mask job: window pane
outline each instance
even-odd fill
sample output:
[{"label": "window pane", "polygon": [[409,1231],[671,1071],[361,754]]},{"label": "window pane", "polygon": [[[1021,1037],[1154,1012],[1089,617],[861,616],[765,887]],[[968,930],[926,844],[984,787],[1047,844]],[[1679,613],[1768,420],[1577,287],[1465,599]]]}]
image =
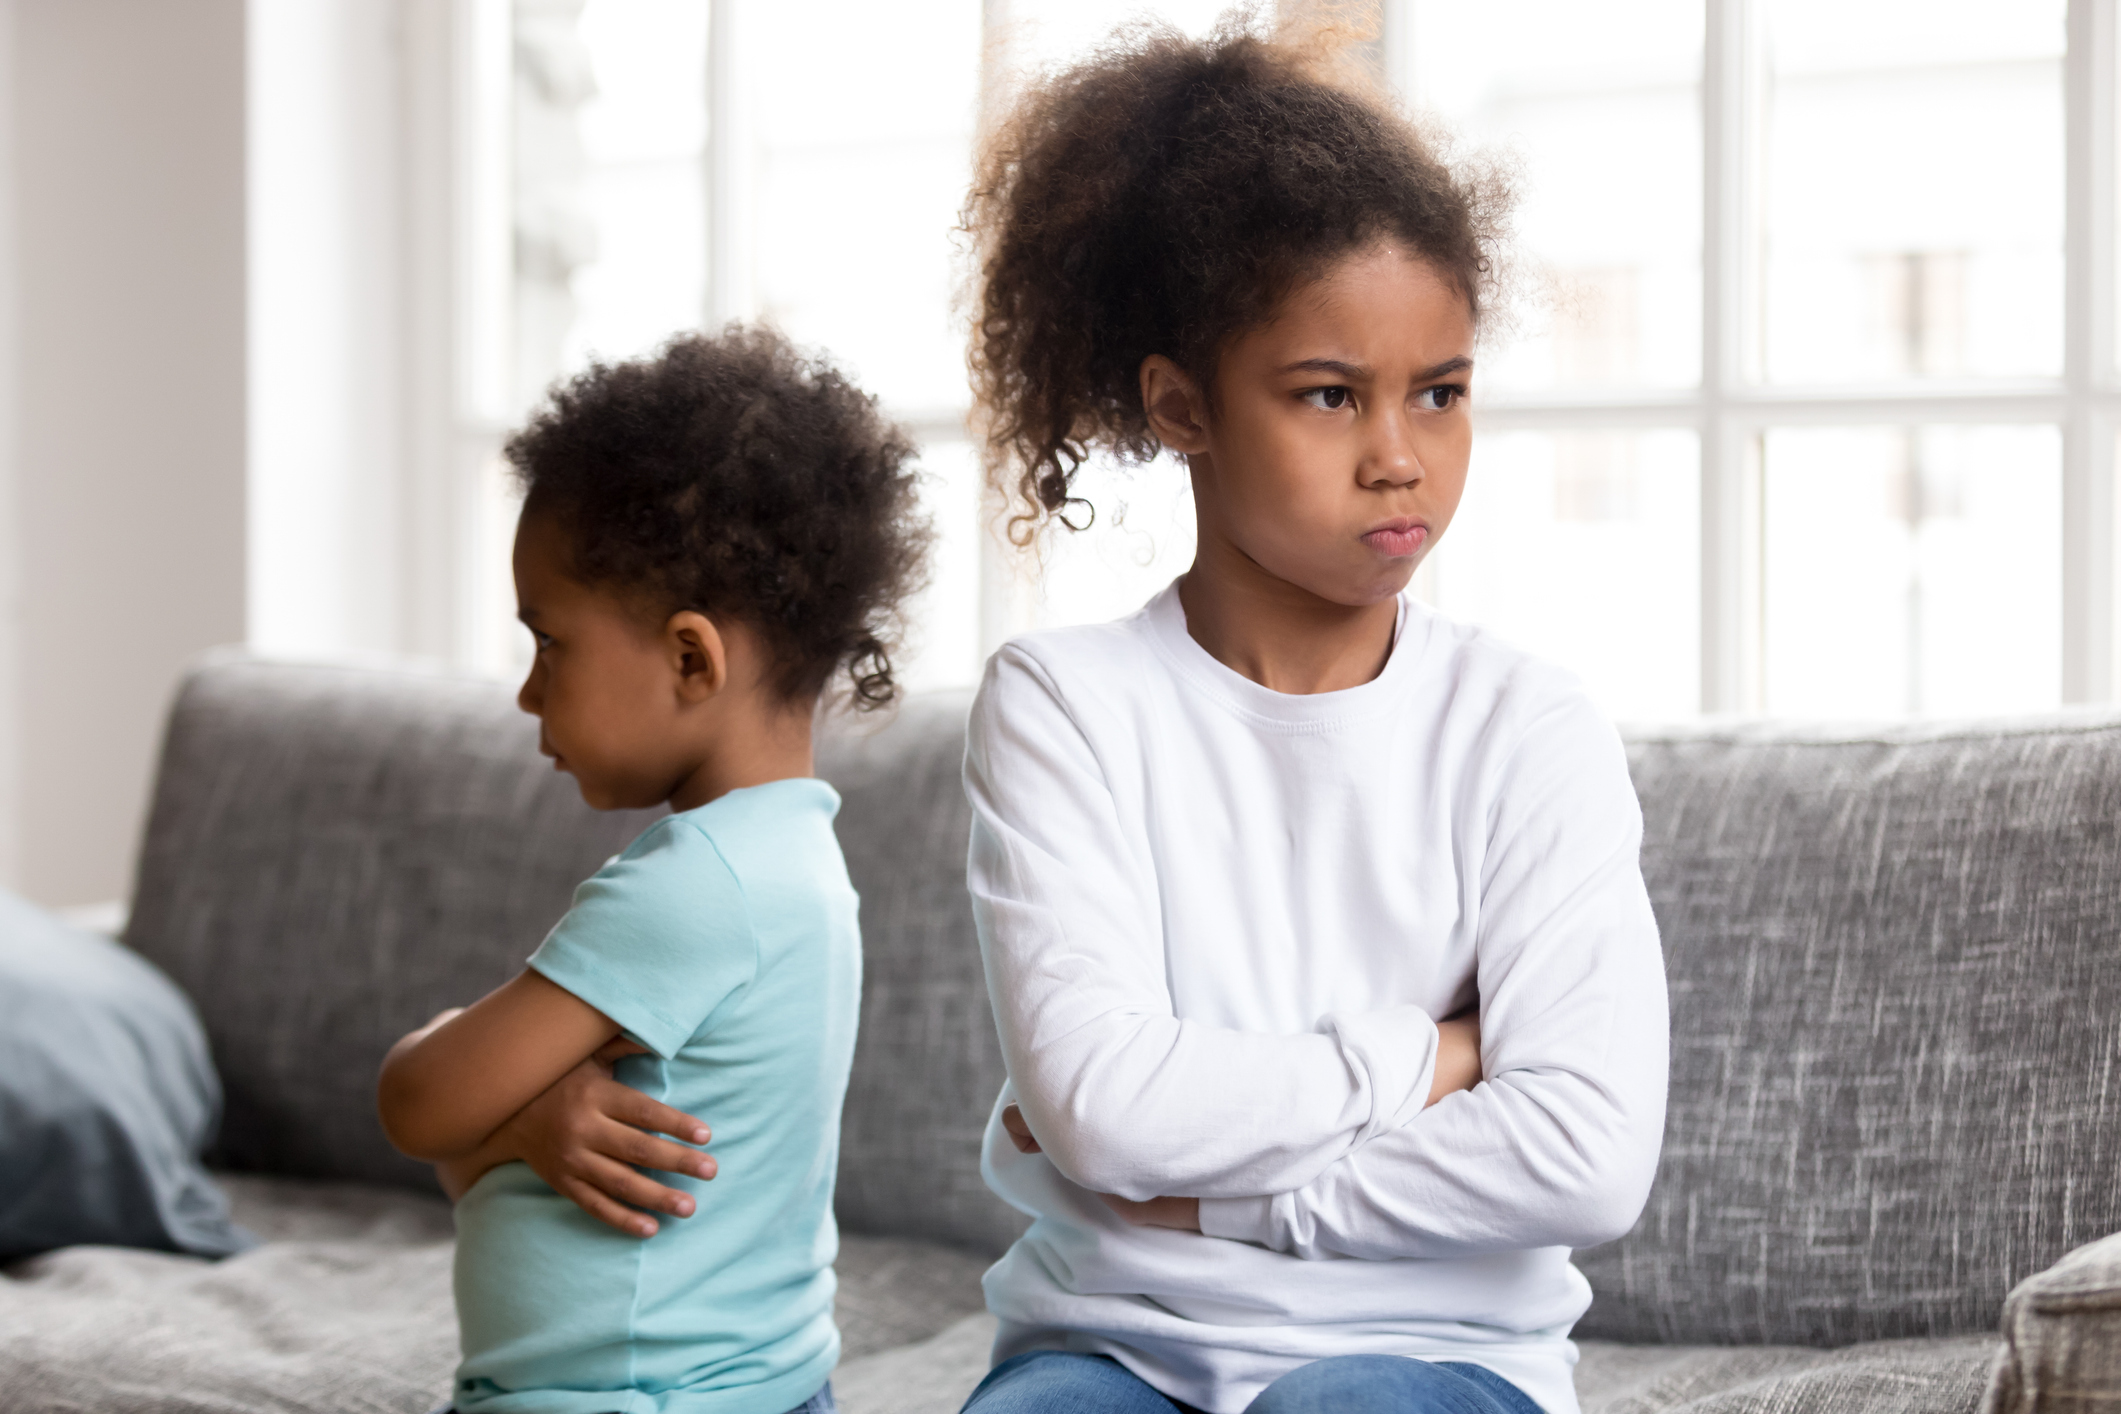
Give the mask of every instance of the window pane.
[{"label": "window pane", "polygon": [[1763,4],[1767,81],[1763,215],[1765,372],[1771,380],[1798,382],[1926,377],[2059,374],[2062,363],[2064,0],[2030,0],[2003,6],[1961,0],[1768,0]]},{"label": "window pane", "polygon": [[1861,717],[2003,713],[2054,707],[2061,689],[2060,437],[2052,427],[1782,429],[1768,433],[1764,446],[1765,683],[1767,708],[1777,714]]},{"label": "window pane", "polygon": [[903,0],[889,5],[856,0],[787,0],[748,12],[741,34],[756,143],[755,292],[759,313],[802,343],[822,346],[867,389],[895,410],[955,410],[966,402],[963,336],[952,320],[953,230],[968,181],[977,110],[981,44],[981,0]]},{"label": "window pane", "polygon": [[1691,431],[1643,431],[1497,434],[1478,439],[1463,504],[1430,563],[1430,592],[1444,611],[1480,624],[1581,674],[1605,710],[1621,718],[1673,718],[1698,711],[1700,675],[1698,441]]},{"label": "window pane", "polygon": [[1637,0],[1589,5],[1576,0],[1416,0],[1412,35],[1393,42],[1412,54],[1413,99],[1474,143],[1514,152],[1521,160],[1518,230],[1530,295],[1519,335],[1484,357],[1483,384],[1514,390],[1598,386],[1680,386],[1698,381],[1700,344],[1701,144],[1698,89],[1704,12],[1700,0]]}]

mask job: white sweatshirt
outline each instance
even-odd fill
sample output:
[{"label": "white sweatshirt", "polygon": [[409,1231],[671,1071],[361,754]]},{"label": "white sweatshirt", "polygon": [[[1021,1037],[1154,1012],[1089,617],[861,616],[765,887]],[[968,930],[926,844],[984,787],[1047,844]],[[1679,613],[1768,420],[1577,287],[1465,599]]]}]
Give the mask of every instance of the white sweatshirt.
[{"label": "white sweatshirt", "polygon": [[[1037,1220],[984,1280],[1000,1325],[995,1360],[1038,1347],[1109,1354],[1176,1400],[1233,1414],[1277,1376],[1324,1356],[1383,1353],[1472,1362],[1510,1379],[1551,1414],[1576,1414],[1569,1330],[1591,1298],[1569,1252],[1625,1233],[1645,1201],[1662,1135],[1668,1017],[1658,934],[1639,872],[1640,817],[1619,741],[1571,677],[1406,599],[1389,663],[1369,684],[1309,697],[1272,692],[1224,666],[1192,641],[1174,586],[1127,620],[1015,639],[991,660],[971,718],[965,778],[974,813],[968,881],[1009,1076],[985,1135],[983,1171],[996,1192]],[[1439,1020],[1478,1000],[1485,1082],[1427,1109]],[[1201,1234],[1127,1225],[1094,1195],[1201,1197]],[[1019,1155],[998,1118],[1018,1102],[1044,1152]]]}]

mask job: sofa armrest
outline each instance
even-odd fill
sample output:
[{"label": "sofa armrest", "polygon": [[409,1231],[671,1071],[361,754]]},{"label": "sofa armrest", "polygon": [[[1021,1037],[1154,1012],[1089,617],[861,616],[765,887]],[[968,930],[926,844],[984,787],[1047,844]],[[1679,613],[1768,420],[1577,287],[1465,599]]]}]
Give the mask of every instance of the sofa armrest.
[{"label": "sofa armrest", "polygon": [[2106,1414],[2121,1410],[2121,1232],[2074,1250],[2051,1267],[2021,1282],[2005,1301],[2002,1323],[2003,1346],[1983,1409],[1983,1414]]}]

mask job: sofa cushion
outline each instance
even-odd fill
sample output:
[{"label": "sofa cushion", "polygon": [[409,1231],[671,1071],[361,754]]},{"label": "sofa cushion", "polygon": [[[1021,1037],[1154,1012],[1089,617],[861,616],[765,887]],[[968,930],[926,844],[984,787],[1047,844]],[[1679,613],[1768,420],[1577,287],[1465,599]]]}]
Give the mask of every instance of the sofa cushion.
[{"label": "sofa cushion", "polygon": [[2110,1414],[2121,1407],[2121,1231],[2069,1254],[2054,1266],[2025,1280],[2007,1299],[2001,1326],[2005,1344],[1998,1358],[1984,1414]]},{"label": "sofa cushion", "polygon": [[2121,1223],[2121,717],[2109,712],[1982,727],[1915,727],[1866,732],[1749,728],[1636,735],[1628,749],[1645,816],[1644,872],[1664,936],[1672,1012],[1672,1088],[1662,1160],[1645,1214],[1625,1239],[1577,1256],[1597,1296],[1579,1334],[1643,1342],[1830,1344],[1992,1330],[2011,1285]]},{"label": "sofa cushion", "polygon": [[109,938],[75,929],[11,893],[0,889],[0,1262],[70,1243],[93,1242],[216,1255],[239,1250],[248,1240],[230,1221],[226,1202],[201,1165],[201,1151],[214,1130],[221,1097],[200,1023],[182,992],[151,965]]}]

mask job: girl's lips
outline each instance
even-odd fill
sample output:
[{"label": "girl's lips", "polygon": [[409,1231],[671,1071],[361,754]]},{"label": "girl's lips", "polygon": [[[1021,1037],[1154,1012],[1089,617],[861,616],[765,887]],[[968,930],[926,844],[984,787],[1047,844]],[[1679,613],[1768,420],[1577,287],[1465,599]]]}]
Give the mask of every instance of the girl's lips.
[{"label": "girl's lips", "polygon": [[1411,556],[1420,550],[1428,537],[1428,529],[1421,521],[1391,521],[1364,534],[1362,538],[1371,548],[1389,557],[1396,558]]}]

